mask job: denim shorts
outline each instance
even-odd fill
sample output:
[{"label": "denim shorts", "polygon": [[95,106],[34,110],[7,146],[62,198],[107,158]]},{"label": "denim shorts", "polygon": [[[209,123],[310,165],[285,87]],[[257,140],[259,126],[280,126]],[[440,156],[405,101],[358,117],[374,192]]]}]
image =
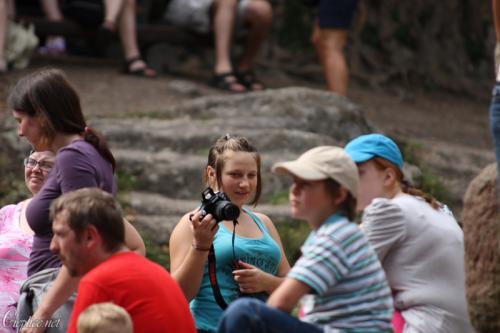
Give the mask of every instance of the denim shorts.
[{"label": "denim shorts", "polygon": [[325,29],[332,28],[349,29],[351,25],[354,14],[357,7],[358,0],[320,0],[319,3],[318,9],[319,27]]}]

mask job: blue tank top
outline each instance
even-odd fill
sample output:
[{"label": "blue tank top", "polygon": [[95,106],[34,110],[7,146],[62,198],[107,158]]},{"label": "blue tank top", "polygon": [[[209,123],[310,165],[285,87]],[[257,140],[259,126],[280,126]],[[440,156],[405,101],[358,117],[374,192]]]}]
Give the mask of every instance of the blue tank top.
[{"label": "blue tank top", "polygon": [[[269,233],[265,225],[261,219],[248,210],[244,210],[255,222],[264,235],[260,238],[250,238],[242,237],[236,234],[234,243],[236,259],[252,265],[270,274],[276,275],[281,258],[281,251],[279,246]],[[233,260],[232,239],[232,231],[228,230],[221,222],[213,243],[215,252],[216,262],[217,279],[221,293],[227,305],[241,296],[239,289],[239,285],[235,282],[232,273],[235,269]],[[190,303],[191,311],[195,319],[197,329],[216,332],[218,322],[223,312],[214,298],[208,271],[208,260],[205,265],[203,278],[201,284],[200,289],[197,295]]]}]

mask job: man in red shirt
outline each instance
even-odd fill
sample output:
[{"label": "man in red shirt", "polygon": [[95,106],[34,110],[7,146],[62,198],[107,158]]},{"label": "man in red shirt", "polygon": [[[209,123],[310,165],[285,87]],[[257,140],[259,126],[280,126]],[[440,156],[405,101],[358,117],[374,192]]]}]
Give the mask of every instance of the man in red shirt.
[{"label": "man in red shirt", "polygon": [[106,302],[112,302],[126,309],[132,318],[135,333],[163,332],[196,333],[194,323],[185,297],[177,284],[163,267],[127,249],[124,244],[124,227],[122,215],[113,197],[97,188],[86,188],[63,195],[52,204],[51,208],[54,236],[51,243],[51,250],[58,254],[72,276],[82,276],[68,332],[77,333],[77,321],[79,314],[92,304]]}]

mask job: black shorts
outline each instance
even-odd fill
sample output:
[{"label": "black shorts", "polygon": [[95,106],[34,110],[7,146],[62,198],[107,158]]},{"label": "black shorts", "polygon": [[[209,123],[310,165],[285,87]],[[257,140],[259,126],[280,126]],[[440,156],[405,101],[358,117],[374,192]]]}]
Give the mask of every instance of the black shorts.
[{"label": "black shorts", "polygon": [[319,27],[325,29],[332,28],[349,29],[351,25],[354,14],[357,7],[358,0],[320,0],[319,3],[318,9]]}]

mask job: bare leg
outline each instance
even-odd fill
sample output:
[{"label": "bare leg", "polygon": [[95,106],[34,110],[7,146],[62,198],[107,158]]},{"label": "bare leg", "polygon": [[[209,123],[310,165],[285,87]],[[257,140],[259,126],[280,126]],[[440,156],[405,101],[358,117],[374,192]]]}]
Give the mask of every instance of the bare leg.
[{"label": "bare leg", "polygon": [[[119,33],[124,51],[125,59],[129,60],[140,56],[137,40],[136,25],[136,20],[135,16],[136,10],[136,4],[135,0],[124,0],[125,2],[121,12],[121,16],[119,18],[118,25]],[[129,67],[130,71],[145,69],[145,76],[149,76],[151,77],[156,76],[156,72],[148,67],[145,62],[141,60],[138,60],[131,63]],[[109,0],[112,2],[115,0]]]},{"label": "bare leg", "polygon": [[313,38],[313,42],[317,50],[325,75],[328,87],[328,89],[346,97],[348,88],[349,72],[344,53],[345,46],[347,41],[348,30],[340,29],[320,29],[317,22],[314,27]]},{"label": "bare leg", "polygon": [[8,6],[9,4],[7,0],[0,0],[0,73],[6,72],[7,66],[5,57],[4,52],[6,45],[6,39],[8,31],[7,23],[8,19]]},{"label": "bare leg", "polygon": [[[215,0],[213,6],[213,27],[215,38],[215,64],[214,73],[219,74],[228,73],[233,71],[233,69],[230,58],[231,41],[234,28],[237,10],[237,0]],[[242,92],[246,90],[244,86],[238,83],[236,77],[230,75],[226,80],[230,85],[230,90],[237,92]]]},{"label": "bare leg", "polygon": [[43,10],[48,20],[53,21],[60,21],[64,19],[62,12],[61,12],[59,7],[58,0],[40,0],[42,7]]},{"label": "bare leg", "polygon": [[123,9],[126,4],[126,0],[105,0],[105,16],[103,25],[107,28],[112,29],[110,30],[115,30],[116,24],[117,20],[118,21]]},{"label": "bare leg", "polygon": [[268,2],[263,0],[251,0],[245,9],[244,21],[249,25],[249,33],[246,40],[245,50],[239,65],[239,70],[244,71],[252,70],[256,56],[264,40],[268,36],[272,21],[272,8]]}]

